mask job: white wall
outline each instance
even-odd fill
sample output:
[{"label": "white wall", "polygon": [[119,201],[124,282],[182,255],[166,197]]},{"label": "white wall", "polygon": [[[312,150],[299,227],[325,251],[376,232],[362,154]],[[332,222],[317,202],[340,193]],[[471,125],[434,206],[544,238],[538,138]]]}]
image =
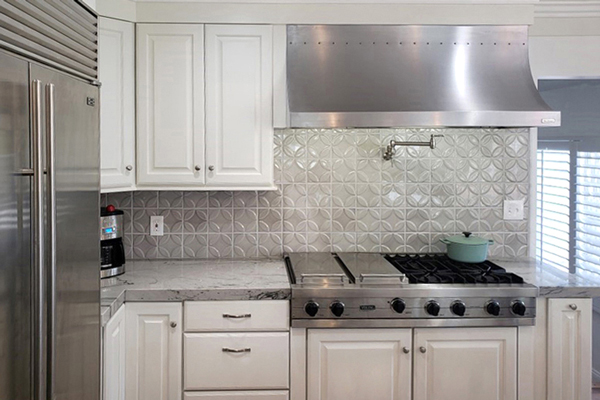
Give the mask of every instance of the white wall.
[{"label": "white wall", "polygon": [[530,60],[532,72],[535,79],[553,77],[580,77],[587,76],[600,77],[600,36],[545,36],[535,37],[530,37]]}]

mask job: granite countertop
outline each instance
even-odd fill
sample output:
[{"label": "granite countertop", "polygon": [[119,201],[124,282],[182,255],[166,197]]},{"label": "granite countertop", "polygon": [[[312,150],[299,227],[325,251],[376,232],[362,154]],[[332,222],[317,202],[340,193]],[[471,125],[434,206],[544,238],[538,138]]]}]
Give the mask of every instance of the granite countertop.
[{"label": "granite countertop", "polygon": [[[101,302],[102,324],[104,325],[125,301],[158,301],[162,302],[192,300],[252,300],[289,299],[291,295],[290,285],[283,260],[272,259],[256,260],[246,260],[240,259],[216,260],[177,260],[129,261],[126,266],[127,271],[124,275],[102,281]],[[532,258],[516,259],[491,259],[497,264],[521,276],[527,283],[537,286],[541,297],[565,298],[570,297],[600,297],[600,275],[591,273],[576,275],[571,275],[550,265],[538,262]]]},{"label": "granite countertop", "polygon": [[125,301],[150,301],[163,302],[193,300],[250,300],[289,299],[291,294],[287,273],[283,260],[266,259],[262,260],[174,260],[128,261],[126,265],[126,273],[118,277],[102,280],[101,299],[102,324],[104,325]]},{"label": "granite countertop", "polygon": [[491,261],[520,276],[528,283],[539,287],[539,297],[549,297],[560,298],[577,297],[581,298],[588,297],[600,297],[600,275],[592,273],[573,275],[550,265],[539,262],[532,258],[526,258],[517,260],[495,259],[491,259]]}]

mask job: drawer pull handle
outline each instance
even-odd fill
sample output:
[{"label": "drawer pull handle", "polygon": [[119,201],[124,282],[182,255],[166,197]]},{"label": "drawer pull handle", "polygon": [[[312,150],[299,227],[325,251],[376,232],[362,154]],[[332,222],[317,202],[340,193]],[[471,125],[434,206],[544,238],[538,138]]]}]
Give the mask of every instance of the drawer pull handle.
[{"label": "drawer pull handle", "polygon": [[240,319],[247,318],[251,318],[251,314],[228,314],[226,313],[222,315],[224,317],[222,318]]},{"label": "drawer pull handle", "polygon": [[231,353],[247,353],[251,352],[251,348],[234,349],[230,348],[222,348],[223,353],[224,352]]},{"label": "drawer pull handle", "polygon": [[575,304],[570,304],[569,307],[572,308],[570,309],[574,311],[577,310],[578,306]]}]

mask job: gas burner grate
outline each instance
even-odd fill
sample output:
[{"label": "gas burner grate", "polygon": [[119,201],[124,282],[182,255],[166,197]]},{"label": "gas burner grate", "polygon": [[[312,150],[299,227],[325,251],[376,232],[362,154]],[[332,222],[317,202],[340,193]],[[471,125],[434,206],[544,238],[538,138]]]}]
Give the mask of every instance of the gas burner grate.
[{"label": "gas burner grate", "polygon": [[446,254],[391,254],[384,257],[399,270],[406,275],[410,283],[447,284],[462,284],[466,283],[479,284],[520,284],[524,283],[522,278],[515,274],[507,272],[505,269],[489,261],[478,263],[464,263],[451,260]]}]

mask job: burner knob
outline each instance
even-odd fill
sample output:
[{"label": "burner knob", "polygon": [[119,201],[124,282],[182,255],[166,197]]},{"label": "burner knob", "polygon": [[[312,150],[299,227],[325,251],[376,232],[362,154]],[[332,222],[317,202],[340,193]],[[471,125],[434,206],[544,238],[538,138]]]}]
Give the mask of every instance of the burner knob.
[{"label": "burner knob", "polygon": [[464,316],[466,311],[466,307],[465,303],[459,300],[456,301],[451,304],[451,310],[453,314],[460,316]]},{"label": "burner knob", "polygon": [[433,300],[431,300],[426,304],[425,308],[427,313],[432,316],[438,316],[440,311],[440,307],[439,303]]},{"label": "burner knob", "polygon": [[400,314],[403,313],[406,307],[406,306],[405,302],[401,299],[400,298],[396,298],[392,300],[391,305],[392,309],[396,312]]},{"label": "burner knob", "polygon": [[488,314],[492,315],[497,316],[500,314],[500,306],[498,302],[496,301],[489,301],[486,306],[486,310]]},{"label": "burner knob", "polygon": [[337,317],[339,317],[343,314],[345,306],[344,305],[342,302],[336,301],[331,304],[330,307],[331,312]]},{"label": "burner knob", "polygon": [[526,311],[526,307],[524,303],[520,300],[514,300],[511,305],[511,309],[513,313],[520,316],[524,316],[524,315]]},{"label": "burner knob", "polygon": [[306,303],[304,309],[307,314],[312,317],[313,317],[318,313],[319,309],[319,304],[313,301],[310,301]]}]

